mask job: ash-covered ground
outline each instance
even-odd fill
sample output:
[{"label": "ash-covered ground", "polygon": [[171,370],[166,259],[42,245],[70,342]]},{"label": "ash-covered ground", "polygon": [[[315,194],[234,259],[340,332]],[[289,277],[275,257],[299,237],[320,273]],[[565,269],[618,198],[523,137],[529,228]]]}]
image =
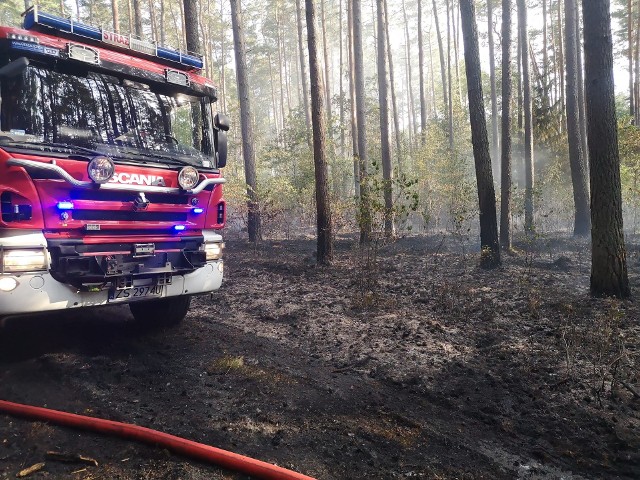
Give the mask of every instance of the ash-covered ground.
[{"label": "ash-covered ground", "polygon": [[[212,296],[194,298],[191,312],[180,326],[168,329],[136,326],[126,306],[10,319],[0,329],[0,398],[150,427],[277,464],[322,479],[363,479],[640,478],[640,246],[632,239],[628,246],[628,262],[635,302],[590,298],[588,291],[590,257],[588,243],[558,236],[520,242],[514,255],[504,257],[502,268],[486,272],[477,268],[478,256],[470,246],[445,236],[415,236],[361,250],[350,238],[336,242],[336,262],[330,267],[315,266],[313,240],[265,242],[256,247],[239,240],[226,242],[224,287]],[[118,479],[240,479],[241,475],[180,457],[155,447],[0,415],[0,478],[13,478],[24,468],[44,461],[45,467],[27,478]],[[99,465],[60,462],[46,456],[49,450],[94,458]]]}]

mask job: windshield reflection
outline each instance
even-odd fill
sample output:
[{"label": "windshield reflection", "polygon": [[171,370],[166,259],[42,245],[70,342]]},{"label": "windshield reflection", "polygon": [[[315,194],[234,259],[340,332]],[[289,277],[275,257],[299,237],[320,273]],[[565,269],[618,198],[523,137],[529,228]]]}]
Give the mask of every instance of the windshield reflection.
[{"label": "windshield reflection", "polygon": [[210,118],[202,113],[206,111],[200,99],[180,94],[175,98],[154,92],[146,85],[119,79],[105,74],[90,72],[85,76],[68,75],[31,65],[20,77],[2,80],[2,93],[0,142],[27,142],[33,145],[39,142],[87,148],[110,156],[147,161],[150,157],[160,161],[187,163],[197,166],[210,166],[214,163],[209,150],[210,141],[202,141],[208,129],[201,124]]}]

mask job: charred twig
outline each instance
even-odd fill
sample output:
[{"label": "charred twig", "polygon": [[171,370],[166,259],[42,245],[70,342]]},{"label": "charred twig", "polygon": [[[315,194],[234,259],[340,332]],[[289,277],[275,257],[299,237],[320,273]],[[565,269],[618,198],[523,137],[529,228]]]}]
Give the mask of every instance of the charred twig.
[{"label": "charred twig", "polygon": [[625,381],[623,380],[619,380],[622,385],[637,398],[640,398],[640,393],[632,386]]}]

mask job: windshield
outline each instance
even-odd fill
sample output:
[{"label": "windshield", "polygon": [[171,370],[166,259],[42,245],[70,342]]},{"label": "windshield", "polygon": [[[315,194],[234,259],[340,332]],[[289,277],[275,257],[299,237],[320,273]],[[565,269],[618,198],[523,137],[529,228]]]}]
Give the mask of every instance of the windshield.
[{"label": "windshield", "polygon": [[136,160],[166,163],[184,163],[207,167],[214,166],[210,128],[210,105],[205,99],[179,94],[172,96],[154,92],[149,85],[120,79],[101,73],[89,72],[84,76],[70,75],[30,65],[20,77],[2,80],[0,144],[46,144],[89,149],[102,154]]}]

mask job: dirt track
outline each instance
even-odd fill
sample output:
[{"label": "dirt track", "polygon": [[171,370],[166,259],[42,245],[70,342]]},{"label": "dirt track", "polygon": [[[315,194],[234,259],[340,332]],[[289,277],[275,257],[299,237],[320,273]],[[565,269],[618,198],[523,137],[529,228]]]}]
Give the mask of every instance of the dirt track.
[{"label": "dirt track", "polygon": [[[594,300],[587,295],[589,268],[586,247],[566,240],[548,240],[525,246],[499,270],[486,273],[475,268],[476,256],[461,253],[451,241],[433,237],[404,239],[379,250],[379,269],[370,267],[349,241],[338,242],[336,264],[330,269],[314,267],[312,241],[267,242],[257,249],[239,241],[227,242],[224,289],[210,297],[197,298],[184,324],[171,330],[141,329],[133,323],[126,307],[9,320],[0,331],[0,398],[143,425],[268,461],[323,479],[458,478],[640,478],[640,401],[620,381],[639,389],[640,312],[637,303]],[[180,458],[158,449],[0,415],[0,478],[13,478],[21,469],[42,461],[46,468],[28,478],[121,479],[179,479],[242,478],[241,476]],[[614,377],[597,369],[615,353],[603,343],[613,322],[621,327],[624,359]],[[49,449],[96,458],[99,467],[61,463],[45,459]],[[628,262],[636,298],[640,287],[640,256],[631,244]]]}]

